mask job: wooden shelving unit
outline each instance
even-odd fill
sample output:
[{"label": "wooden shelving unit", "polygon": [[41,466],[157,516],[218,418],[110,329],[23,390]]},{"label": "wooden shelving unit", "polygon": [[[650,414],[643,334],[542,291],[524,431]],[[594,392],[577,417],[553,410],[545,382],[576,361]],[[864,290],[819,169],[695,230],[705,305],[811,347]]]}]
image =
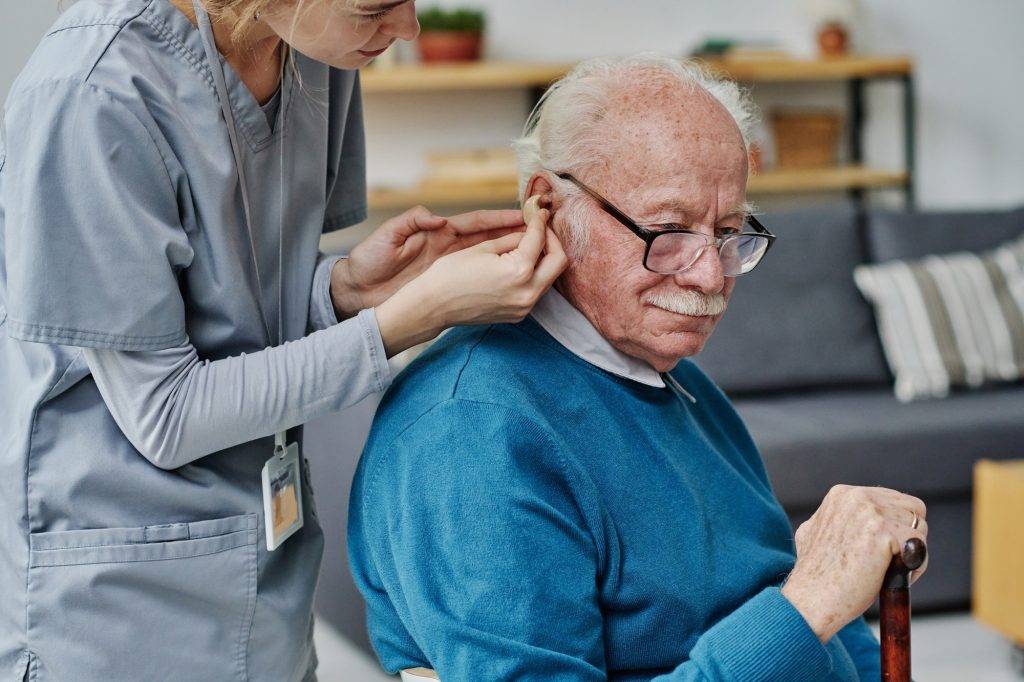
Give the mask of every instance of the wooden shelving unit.
[{"label": "wooden shelving unit", "polygon": [[[706,62],[711,69],[725,76],[748,84],[829,81],[847,82],[850,112],[849,165],[832,168],[791,170],[767,170],[751,178],[748,187],[751,194],[803,193],[822,191],[846,191],[859,203],[868,189],[897,188],[905,193],[909,205],[913,205],[914,108],[911,60],[905,57],[854,56],[814,60],[787,58],[710,60]],[[365,95],[382,94],[530,89],[536,99],[548,85],[571,69],[571,64],[544,64],[480,62],[470,64],[425,66],[409,65],[364,70],[360,81]],[[862,165],[864,106],[864,90],[867,80],[896,79],[904,85],[905,168],[898,171],[872,169]],[[516,182],[513,176],[506,180],[481,183],[439,183],[427,181],[417,186],[405,188],[371,188],[368,201],[372,209],[404,209],[416,204],[462,206],[512,204],[516,197]]]},{"label": "wooden shelving unit", "polygon": [[571,68],[571,64],[541,64],[498,62],[478,62],[466,64],[410,65],[398,65],[390,67],[363,69],[360,77],[363,94],[485,90],[531,88],[543,88],[561,77]]},{"label": "wooden shelving unit", "polygon": [[852,55],[825,59],[805,59],[785,58],[749,59],[745,58],[705,60],[706,64],[715,71],[734,80],[748,82],[797,82],[901,77],[912,72],[912,61],[905,57],[873,57]]},{"label": "wooden shelving unit", "polygon": [[748,191],[752,193],[796,193],[820,191],[832,191],[860,189],[875,189],[901,187],[908,179],[905,171],[890,171],[873,169],[858,165],[847,165],[832,168],[779,170],[770,170],[750,177],[748,181]]},{"label": "wooden shelving unit", "polygon": [[[544,87],[562,76],[571,68],[571,64],[492,62],[461,64],[423,65],[413,64],[364,70],[361,75],[363,94],[441,91],[455,91]],[[734,80],[749,82],[787,82],[837,80],[860,78],[899,77],[912,72],[912,62],[905,57],[848,56],[828,59],[807,59],[785,58],[757,59],[746,58],[705,60],[706,64],[715,71]]]},{"label": "wooden shelving unit", "polygon": [[419,204],[429,206],[466,206],[479,205],[483,206],[511,204],[517,200],[517,183],[513,177],[506,182],[470,183],[446,185],[429,183],[407,188],[371,188],[368,192],[368,202],[371,209],[403,210]]},{"label": "wooden shelving unit", "polygon": [[[906,173],[902,171],[885,171],[856,166],[843,166],[834,168],[767,171],[750,177],[747,188],[751,194],[802,193],[820,191],[847,191],[853,189],[870,189],[901,187],[906,181]],[[517,184],[515,177],[502,182],[470,183],[447,185],[429,182],[407,188],[377,188],[369,190],[369,205],[375,209],[405,209],[417,204],[432,205],[491,205],[510,204],[516,202]]]}]

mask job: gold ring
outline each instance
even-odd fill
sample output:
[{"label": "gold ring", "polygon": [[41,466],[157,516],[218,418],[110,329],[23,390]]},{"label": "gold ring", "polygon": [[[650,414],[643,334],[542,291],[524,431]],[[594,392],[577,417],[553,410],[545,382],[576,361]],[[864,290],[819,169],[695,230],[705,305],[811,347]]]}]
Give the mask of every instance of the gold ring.
[{"label": "gold ring", "polygon": [[911,525],[912,529],[917,529],[919,525],[919,518],[916,512],[912,512],[913,516],[913,520]]}]

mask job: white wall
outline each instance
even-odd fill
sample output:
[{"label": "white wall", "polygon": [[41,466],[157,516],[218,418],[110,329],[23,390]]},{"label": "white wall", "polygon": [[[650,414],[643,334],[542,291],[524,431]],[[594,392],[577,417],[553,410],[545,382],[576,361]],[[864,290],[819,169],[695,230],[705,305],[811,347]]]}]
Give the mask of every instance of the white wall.
[{"label": "white wall", "polygon": [[[918,183],[921,206],[939,207],[1008,205],[1024,201],[1024,59],[1024,46],[1019,37],[1024,24],[1024,3],[1017,0],[899,0],[870,0],[863,40],[870,49],[884,50],[888,46],[899,46],[917,59],[918,127]],[[878,134],[871,145],[871,153],[880,154],[889,140]],[[889,107],[879,112],[879,119],[892,111]]]},{"label": "white wall", "polygon": [[[917,62],[918,124],[917,186],[920,206],[927,208],[1007,206],[1024,201],[1024,96],[1024,45],[1017,34],[1024,25],[1024,3],[1017,0],[863,0],[863,24],[855,39],[858,49],[869,53],[909,53]],[[707,36],[728,35],[775,41],[802,53],[812,50],[811,29],[801,1],[721,0],[698,2],[679,0],[559,0],[464,0],[487,10],[489,19],[488,53],[494,58],[526,60],[572,60],[596,54],[625,53],[650,49],[682,55]],[[501,145],[517,134],[528,104],[524,93],[510,92],[488,96],[462,95],[374,96],[367,101],[370,182],[397,184],[414,180],[421,171],[421,154],[425,149]],[[4,95],[24,60],[56,13],[56,0],[0,0],[0,95]],[[902,144],[898,88],[881,83],[869,89],[867,161],[885,167],[900,167]],[[841,105],[842,88],[805,86],[759,88],[758,101],[766,111],[773,103],[797,101]]]}]

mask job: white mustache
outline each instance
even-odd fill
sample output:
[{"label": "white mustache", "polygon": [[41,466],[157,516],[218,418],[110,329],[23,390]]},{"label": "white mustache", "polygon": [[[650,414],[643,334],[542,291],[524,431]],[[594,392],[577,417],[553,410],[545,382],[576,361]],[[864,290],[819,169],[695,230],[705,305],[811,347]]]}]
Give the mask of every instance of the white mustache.
[{"label": "white mustache", "polygon": [[690,289],[677,292],[658,292],[650,294],[646,298],[647,302],[656,307],[678,314],[699,317],[720,315],[725,311],[727,304],[725,297],[721,294],[704,294]]}]

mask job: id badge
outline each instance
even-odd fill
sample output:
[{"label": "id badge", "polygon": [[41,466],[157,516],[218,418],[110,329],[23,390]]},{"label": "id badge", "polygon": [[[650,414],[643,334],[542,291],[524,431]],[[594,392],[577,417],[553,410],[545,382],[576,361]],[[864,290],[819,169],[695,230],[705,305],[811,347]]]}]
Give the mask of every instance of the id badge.
[{"label": "id badge", "polygon": [[284,432],[276,435],[274,454],[265,464],[262,470],[262,484],[267,550],[273,551],[303,526],[303,514],[299,446],[295,441],[287,445]]}]

